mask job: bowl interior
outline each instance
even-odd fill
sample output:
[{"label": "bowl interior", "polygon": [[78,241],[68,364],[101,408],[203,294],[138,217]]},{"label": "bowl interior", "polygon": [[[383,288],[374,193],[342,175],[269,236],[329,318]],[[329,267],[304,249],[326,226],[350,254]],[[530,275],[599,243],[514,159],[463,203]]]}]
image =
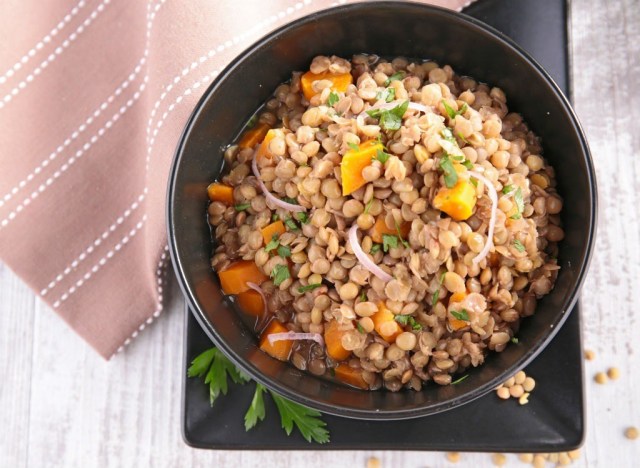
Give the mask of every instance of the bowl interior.
[{"label": "bowl interior", "polygon": [[[475,20],[446,10],[411,3],[379,2],[351,5],[321,12],[289,24],[259,41],[230,65],[207,90],[190,119],[179,146],[170,179],[168,215],[170,246],[179,281],[200,323],[214,341],[228,356],[257,380],[298,402],[337,415],[374,419],[394,419],[420,416],[445,410],[481,396],[527,363],[545,346],[565,319],[575,300],[586,269],[593,240],[595,220],[595,186],[588,149],[576,119],[567,102],[548,76],[506,38]],[[347,57],[363,52],[391,57],[400,56],[434,59],[442,64],[449,64],[459,73],[502,88],[506,94],[509,108],[521,113],[532,130],[542,138],[545,156],[556,169],[559,193],[564,197],[563,223],[566,235],[560,246],[559,264],[562,268],[553,291],[539,302],[535,317],[524,320],[518,334],[519,344],[490,355],[484,365],[469,372],[469,377],[458,385],[445,387],[429,384],[420,392],[365,392],[345,387],[301,372],[290,365],[273,360],[258,350],[256,338],[221,292],[209,265],[212,244],[206,216],[207,199],[206,186],[221,173],[223,147],[233,141],[248,118],[294,70],[306,70],[313,56],[332,54]]]}]

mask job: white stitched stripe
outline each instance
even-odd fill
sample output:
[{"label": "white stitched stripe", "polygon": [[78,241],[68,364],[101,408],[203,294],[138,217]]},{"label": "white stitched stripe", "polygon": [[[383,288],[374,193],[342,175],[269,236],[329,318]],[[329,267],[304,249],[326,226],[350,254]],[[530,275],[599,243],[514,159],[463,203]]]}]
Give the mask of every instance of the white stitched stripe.
[{"label": "white stitched stripe", "polygon": [[50,43],[53,37],[55,37],[71,20],[86,4],[85,0],[80,0],[78,4],[70,10],[59,23],[32,48],[18,61],[0,77],[0,85],[3,84],[27,63],[39,50],[43,49],[44,45]]},{"label": "white stitched stripe", "polygon": [[133,202],[115,222],[113,223],[101,234],[77,257],[64,269],[62,273],[58,274],[45,288],[40,291],[40,295],[44,296],[56,286],[63,279],[76,268],[99,246],[120,226],[124,223],[124,222],[140,205],[144,198],[143,196],[139,196],[137,200]]},{"label": "white stitched stripe", "polygon": [[0,208],[30,182],[46,167],[57,157],[92,124],[95,119],[112,104],[115,99],[127,88],[140,72],[146,61],[146,57],[143,57],[128,76],[115,90],[75,131],[44,160],[38,166],[7,193],[3,197],[0,201]]},{"label": "white stitched stripe", "polygon": [[145,223],[147,218],[146,213],[139,222],[124,236],[120,240],[116,245],[89,270],[85,273],[83,277],[77,281],[53,303],[52,307],[57,308],[80,288],[111,259],[121,250],[123,246],[127,244],[139,231]]},{"label": "white stitched stripe", "polygon": [[146,86],[147,83],[146,78],[141,84],[139,88],[127,102],[107,121],[105,125],[98,130],[97,134],[93,135],[89,141],[63,164],[58,170],[25,199],[6,217],[0,223],[0,229],[6,227],[16,216],[19,213],[42,193],[71,166],[86,153],[86,151],[102,137],[126,112],[129,109],[138,101]]},{"label": "white stitched stripe", "polygon": [[19,92],[25,88],[27,83],[32,82],[35,76],[37,76],[61,54],[93,21],[105,8],[112,0],[103,0],[82,24],[66,39],[31,73],[21,82],[0,100],[0,110],[15,97]]}]

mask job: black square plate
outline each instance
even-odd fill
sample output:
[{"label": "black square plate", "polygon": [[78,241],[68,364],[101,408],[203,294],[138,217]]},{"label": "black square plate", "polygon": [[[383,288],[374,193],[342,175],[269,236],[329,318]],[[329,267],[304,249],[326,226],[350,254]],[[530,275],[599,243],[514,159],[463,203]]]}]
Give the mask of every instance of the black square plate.
[{"label": "black square plate", "polygon": [[[188,445],[201,448],[254,450],[265,449],[275,450],[318,449],[437,450],[515,452],[543,452],[572,450],[582,443],[584,435],[584,404],[580,312],[577,304],[567,321],[550,344],[526,370],[542,384],[536,388],[527,405],[521,406],[514,400],[500,401],[493,392],[464,406],[436,415],[404,421],[362,421],[327,415],[323,416],[331,433],[331,442],[324,445],[309,445],[296,431],[289,437],[281,430],[277,409],[269,398],[265,398],[267,418],[250,432],[245,432],[243,418],[252,398],[254,386],[250,384],[243,386],[232,385],[227,396],[221,396],[213,408],[209,406],[208,389],[200,379],[186,379],[186,368],[193,358],[212,344],[190,312],[186,312],[183,400],[183,436]],[[479,0],[464,12],[482,20],[509,35],[534,56],[546,69],[567,94],[569,85],[566,22],[567,15],[565,0]],[[460,423],[464,424],[464,439],[460,438]]]}]

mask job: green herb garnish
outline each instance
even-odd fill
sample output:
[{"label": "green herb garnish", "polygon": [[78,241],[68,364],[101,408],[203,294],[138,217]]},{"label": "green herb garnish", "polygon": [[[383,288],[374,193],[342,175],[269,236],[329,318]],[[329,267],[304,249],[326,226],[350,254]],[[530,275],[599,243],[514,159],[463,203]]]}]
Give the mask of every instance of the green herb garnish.
[{"label": "green herb garnish", "polygon": [[383,250],[385,253],[388,252],[390,248],[396,248],[398,245],[398,238],[394,235],[384,234],[382,235],[383,241]]},{"label": "green herb garnish", "polygon": [[502,190],[502,192],[504,195],[508,195],[510,193],[515,190],[515,187],[512,185],[505,185]]},{"label": "green herb garnish", "polygon": [[469,141],[459,132],[457,132],[457,136],[466,144],[469,144]]},{"label": "green herb garnish", "polygon": [[271,240],[269,241],[265,247],[265,252],[269,252],[279,247],[279,236],[277,233],[273,235]]},{"label": "green herb garnish", "polygon": [[257,383],[252,401],[249,408],[246,413],[244,418],[245,424],[245,430],[248,431],[257,425],[258,422],[264,420],[266,415],[263,396],[265,389],[262,385]]},{"label": "green herb garnish", "polygon": [[446,272],[440,276],[438,289],[433,293],[432,300],[432,307],[436,307],[435,306],[438,302],[439,298],[440,288],[442,286]]},{"label": "green herb garnish", "polygon": [[469,170],[473,170],[474,166],[473,167],[473,163],[471,163],[471,161],[464,159],[461,163],[463,166]]},{"label": "green herb garnish", "polygon": [[524,209],[524,203],[522,191],[520,187],[518,187],[515,192],[514,197],[513,197],[516,205],[517,211],[517,213],[511,216],[511,219],[519,219],[522,217],[522,213]]},{"label": "green herb garnish", "polygon": [[376,155],[373,159],[377,159],[379,161],[384,165],[386,163],[390,156],[389,154],[379,149],[378,148]]},{"label": "green herb garnish", "polygon": [[288,267],[286,265],[278,264],[273,269],[270,275],[270,279],[271,277],[275,286],[280,286],[283,282],[291,277]]},{"label": "green herb garnish", "polygon": [[305,212],[298,212],[294,214],[294,217],[302,224],[308,224],[310,221],[307,213]]},{"label": "green herb garnish", "polygon": [[451,188],[455,186],[458,180],[458,175],[449,156],[446,154],[440,158],[439,167],[443,170],[444,174],[444,179],[446,187]]},{"label": "green herb garnish", "polygon": [[405,240],[404,240],[400,231],[400,227],[397,221],[394,220],[395,225],[398,239],[401,241],[404,246],[408,248],[410,246],[408,242]]},{"label": "green herb garnish", "polygon": [[515,248],[518,252],[524,252],[526,249],[524,245],[520,240],[516,239],[513,243]]},{"label": "green herb garnish", "polygon": [[381,250],[382,246],[382,244],[376,243],[374,243],[371,248],[370,251],[371,256]]},{"label": "green herb garnish", "polygon": [[517,344],[519,343],[519,339],[517,337],[513,337],[512,336],[511,341],[513,344]]},{"label": "green herb garnish", "polygon": [[338,102],[340,98],[338,94],[337,93],[332,91],[333,92],[330,92],[327,102],[327,104],[331,107],[332,107]]},{"label": "green herb garnish", "polygon": [[366,302],[368,300],[366,292],[365,293],[364,288],[361,293],[360,298],[361,302]]},{"label": "green herb garnish", "polygon": [[278,214],[274,212],[271,217],[271,222],[275,222],[275,221],[279,220],[279,216]]},{"label": "green herb garnish", "polygon": [[299,228],[297,224],[295,222],[293,218],[287,218],[284,222],[285,226],[289,228],[290,230],[295,231],[299,230]]},{"label": "green herb garnish", "polygon": [[299,293],[303,293],[314,290],[315,289],[323,285],[321,284],[323,283],[312,283],[314,284],[310,284],[303,286],[299,287],[298,290]]},{"label": "green herb garnish", "polygon": [[254,114],[247,122],[246,126],[245,124],[245,129],[249,129],[254,127],[258,120],[258,114]]},{"label": "green herb garnish", "polygon": [[387,88],[382,91],[377,93],[376,98],[378,100],[384,100],[388,103],[392,102],[395,98],[395,88]]},{"label": "green herb garnish", "polygon": [[357,329],[361,334],[365,334],[365,332],[361,324],[359,322],[357,325]]},{"label": "green herb garnish", "polygon": [[294,423],[304,438],[309,442],[313,441],[321,444],[329,442],[329,433],[326,427],[326,423],[321,419],[321,415],[318,411],[311,409],[290,401],[280,396],[275,393],[271,392],[271,395],[280,413],[282,427],[289,436],[292,432]]},{"label": "green herb garnish", "polygon": [[402,118],[408,107],[410,101],[406,101],[389,110],[383,109],[376,109],[367,111],[367,113],[370,117],[379,119],[379,123],[382,129],[389,131],[395,131],[401,128]]},{"label": "green herb garnish", "polygon": [[455,111],[444,99],[441,101],[444,107],[446,112],[450,119],[454,119],[457,115],[461,115],[465,113],[468,108],[467,104],[466,103],[461,106],[460,111]]},{"label": "green herb garnish", "polygon": [[358,145],[354,143],[350,142],[347,143],[347,144],[349,148],[353,151],[357,152],[360,149]]},{"label": "green herb garnish", "polygon": [[408,325],[414,330],[422,330],[422,325],[416,321],[414,317],[410,315],[395,315],[394,320],[398,323],[402,325]]},{"label": "green herb garnish", "polygon": [[298,204],[298,202],[295,198],[287,197],[283,197],[282,200],[288,203],[293,204]]},{"label": "green herb garnish", "polygon": [[390,76],[384,83],[385,87],[389,86],[391,82],[400,80],[404,79],[405,75],[405,71],[398,71]]},{"label": "green herb garnish", "polygon": [[469,181],[470,181],[473,186],[474,184],[474,187],[477,187],[478,185],[478,180],[475,178],[474,177],[470,177]]},{"label": "green herb garnish", "polygon": [[456,385],[460,383],[465,380],[465,379],[469,377],[469,374],[467,374],[463,376],[452,382],[451,385]]},{"label": "green herb garnish", "polygon": [[466,309],[462,309],[461,311],[457,311],[451,310],[450,312],[453,317],[459,320],[465,321],[469,321],[468,311],[467,313]]},{"label": "green herb garnish", "polygon": [[291,257],[291,250],[289,246],[281,245],[277,247],[277,251],[278,255],[283,258]]},{"label": "green herb garnish", "polygon": [[235,210],[239,212],[247,210],[251,205],[250,203],[245,203],[241,204],[238,204],[234,206]]},{"label": "green herb garnish", "polygon": [[446,127],[440,132],[442,137],[446,140],[457,145],[457,141],[456,141],[452,131],[450,128]]},{"label": "green herb garnish", "polygon": [[372,205],[374,199],[373,196],[365,206],[364,213],[364,214],[368,214],[369,211]]},{"label": "green herb garnish", "polygon": [[212,406],[220,394],[226,395],[228,390],[228,377],[235,383],[242,384],[248,381],[249,377],[238,369],[229,361],[227,357],[216,348],[211,348],[198,356],[193,360],[187,372],[189,377],[205,377],[204,383],[209,385],[209,395],[210,403]]}]

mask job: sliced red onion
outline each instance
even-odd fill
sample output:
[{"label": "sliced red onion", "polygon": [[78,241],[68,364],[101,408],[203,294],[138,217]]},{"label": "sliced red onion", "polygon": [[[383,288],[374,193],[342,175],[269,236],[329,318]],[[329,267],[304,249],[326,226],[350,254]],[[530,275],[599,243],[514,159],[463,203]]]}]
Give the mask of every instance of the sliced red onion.
[{"label": "sliced red onion", "polygon": [[262,317],[266,316],[268,311],[267,306],[267,300],[265,295],[263,291],[260,287],[260,286],[254,283],[250,282],[246,282],[246,285],[250,288],[254,290],[259,293],[262,299],[263,303],[263,312]]},{"label": "sliced red onion", "polygon": [[257,151],[254,155],[252,162],[252,171],[266,199],[270,201],[274,205],[285,210],[293,212],[299,212],[306,211],[306,208],[300,205],[292,204],[281,200],[269,192],[265,185],[262,181],[260,177],[260,173],[258,169],[256,159]]},{"label": "sliced red onion", "polygon": [[285,340],[312,340],[316,342],[321,346],[324,347],[324,341],[322,335],[318,333],[298,333],[290,331],[283,333],[276,333],[268,335],[269,344],[273,345],[274,342]]},{"label": "sliced red onion", "polygon": [[493,246],[493,237],[496,221],[498,198],[497,193],[492,182],[482,175],[474,171],[468,171],[469,175],[483,182],[488,192],[489,197],[492,203],[491,212],[487,236],[487,240],[482,250],[472,260],[473,264],[478,264],[488,255],[490,250]]},{"label": "sliced red onion", "polygon": [[384,282],[388,282],[394,278],[383,270],[371,260],[371,259],[362,249],[357,237],[357,225],[353,225],[349,231],[348,236],[353,252],[364,267]]}]

